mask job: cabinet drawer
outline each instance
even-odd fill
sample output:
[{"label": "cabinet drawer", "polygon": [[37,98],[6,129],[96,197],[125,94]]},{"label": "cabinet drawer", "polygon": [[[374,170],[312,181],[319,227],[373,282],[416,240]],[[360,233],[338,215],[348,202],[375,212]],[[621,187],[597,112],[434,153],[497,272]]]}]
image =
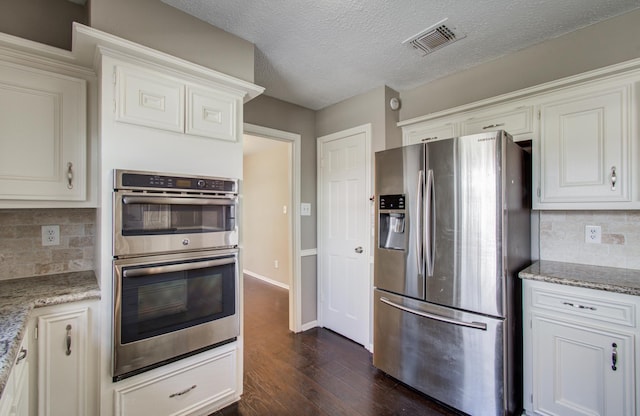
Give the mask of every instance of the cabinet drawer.
[{"label": "cabinet drawer", "polygon": [[[504,130],[514,137],[533,133],[533,106],[523,106],[512,109],[503,111],[481,114],[462,121],[461,131],[462,135],[473,134],[500,130]],[[531,139],[531,137],[522,137],[522,139]]]},{"label": "cabinet drawer", "polygon": [[156,416],[167,415],[186,415],[234,395],[237,384],[236,379],[236,351],[234,350],[189,365],[177,371],[137,383],[115,391],[116,407],[116,415],[123,416],[152,415]]},{"label": "cabinet drawer", "polygon": [[588,289],[571,288],[580,293],[569,293],[566,291],[547,290],[543,288],[533,287],[531,294],[532,308],[549,310],[575,316],[584,317],[594,321],[598,321],[630,327],[635,327],[636,323],[635,321],[636,313],[634,304],[630,302],[628,303],[621,299],[612,300],[604,299],[606,292],[586,293],[592,291]]}]

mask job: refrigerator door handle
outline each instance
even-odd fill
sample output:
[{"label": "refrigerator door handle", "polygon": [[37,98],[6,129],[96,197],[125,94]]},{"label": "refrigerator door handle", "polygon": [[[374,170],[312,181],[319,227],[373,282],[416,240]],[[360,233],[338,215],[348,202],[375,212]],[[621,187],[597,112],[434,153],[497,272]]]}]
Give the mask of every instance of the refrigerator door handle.
[{"label": "refrigerator door handle", "polygon": [[433,170],[429,169],[427,172],[427,178],[426,182],[427,186],[426,196],[427,200],[424,223],[425,221],[424,232],[425,234],[424,239],[426,243],[425,252],[426,250],[427,276],[433,276],[435,259],[435,204],[434,181],[434,177]]},{"label": "refrigerator door handle", "polygon": [[422,276],[424,276],[424,263],[423,240],[423,235],[422,214],[423,206],[424,170],[419,170],[418,175],[417,195],[416,202],[416,256],[418,273]]},{"label": "refrigerator door handle", "polygon": [[410,313],[426,318],[435,320],[456,325],[461,326],[487,331],[487,325],[484,323],[474,321],[470,322],[462,321],[446,317],[439,315],[416,310],[411,308],[409,308],[394,302],[384,297],[380,297],[380,301],[388,305],[404,311]]}]

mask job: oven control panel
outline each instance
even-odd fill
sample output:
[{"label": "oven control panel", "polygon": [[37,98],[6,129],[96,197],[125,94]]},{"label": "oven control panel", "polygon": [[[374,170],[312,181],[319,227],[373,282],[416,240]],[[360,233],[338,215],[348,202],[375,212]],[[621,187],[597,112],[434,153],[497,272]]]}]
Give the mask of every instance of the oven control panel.
[{"label": "oven control panel", "polygon": [[115,170],[115,189],[140,189],[208,192],[237,193],[237,180],[229,178],[201,177],[164,174],[146,172]]}]

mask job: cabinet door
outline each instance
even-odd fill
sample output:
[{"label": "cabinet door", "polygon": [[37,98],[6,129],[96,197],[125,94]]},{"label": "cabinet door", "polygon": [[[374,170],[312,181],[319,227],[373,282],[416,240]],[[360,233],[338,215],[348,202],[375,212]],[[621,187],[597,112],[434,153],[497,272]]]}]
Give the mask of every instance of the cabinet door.
[{"label": "cabinet door", "polygon": [[628,201],[630,197],[629,168],[629,86],[623,86],[541,105],[540,174],[540,190],[539,195],[541,203],[566,202],[601,202]]},{"label": "cabinet door", "polygon": [[79,201],[86,199],[86,84],[83,80],[0,62],[0,149],[0,199]]},{"label": "cabinet door", "polygon": [[635,399],[633,337],[625,334],[600,330],[557,319],[534,314],[532,321],[532,339],[534,343],[532,360],[533,378],[533,407],[536,414],[551,415],[635,415]]},{"label": "cabinet door", "polygon": [[439,121],[420,125],[406,129],[403,134],[404,134],[403,145],[408,145],[435,140],[456,137],[458,134],[458,124],[452,121]]},{"label": "cabinet door", "polygon": [[500,108],[474,115],[461,123],[461,135],[473,134],[500,130],[504,130],[514,137],[514,141],[525,140],[530,140],[533,136],[533,106],[519,106],[514,108]]},{"label": "cabinet door", "polygon": [[89,414],[86,404],[87,386],[87,365],[86,361],[88,342],[88,308],[82,308],[77,310],[40,316],[38,322],[38,416],[83,416]]},{"label": "cabinet door", "polygon": [[237,141],[236,116],[236,99],[214,90],[191,86],[187,88],[187,120],[186,133],[206,137],[231,141]]},{"label": "cabinet door", "polygon": [[184,84],[175,79],[156,72],[142,70],[142,69],[119,66],[116,69],[116,77],[118,85],[116,103],[116,120],[122,122],[172,131],[182,133],[184,132]]}]

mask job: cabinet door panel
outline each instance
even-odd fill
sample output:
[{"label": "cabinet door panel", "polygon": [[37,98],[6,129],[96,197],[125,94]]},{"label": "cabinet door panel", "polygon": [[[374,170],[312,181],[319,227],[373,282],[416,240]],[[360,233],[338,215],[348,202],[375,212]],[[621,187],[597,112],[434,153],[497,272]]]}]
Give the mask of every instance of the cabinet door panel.
[{"label": "cabinet door panel", "polygon": [[228,97],[221,93],[203,88],[187,87],[187,120],[186,133],[206,137],[232,141],[236,141],[236,100],[232,97]]},{"label": "cabinet door panel", "polygon": [[[532,325],[532,339],[535,345],[532,359],[533,377],[533,405],[536,412],[549,415],[628,415],[635,414],[635,393],[633,380],[634,374],[633,339],[630,335],[599,330],[552,318],[534,315]],[[614,352],[616,357],[615,370],[613,360]]]},{"label": "cabinet door panel", "polygon": [[85,81],[47,72],[32,70],[26,67],[4,65],[0,63],[0,145],[0,199],[29,200],[84,200],[86,196],[86,88]]},{"label": "cabinet door panel", "polygon": [[87,414],[86,399],[87,380],[86,376],[87,366],[86,362],[88,342],[88,308],[83,308],[78,310],[41,316],[38,319],[38,416],[82,416]]},{"label": "cabinet door panel", "polygon": [[541,106],[542,132],[540,145],[541,157],[541,202],[597,202],[628,201],[630,197],[630,188],[628,170],[628,100],[629,92],[626,86],[617,89],[577,98],[569,99]]},{"label": "cabinet door panel", "polygon": [[176,80],[158,73],[145,71],[127,67],[116,67],[118,90],[116,120],[122,122],[172,131],[182,133],[184,132],[184,85]]},{"label": "cabinet door panel", "polygon": [[504,130],[514,137],[514,141],[531,139],[533,131],[533,106],[522,106],[511,109],[503,109],[496,112],[474,116],[462,122],[461,134],[464,135],[501,130]]},{"label": "cabinet door panel", "polygon": [[440,122],[426,125],[418,126],[417,127],[404,132],[404,136],[403,145],[409,145],[423,142],[454,137],[458,136],[458,124],[452,121],[453,122]]}]

